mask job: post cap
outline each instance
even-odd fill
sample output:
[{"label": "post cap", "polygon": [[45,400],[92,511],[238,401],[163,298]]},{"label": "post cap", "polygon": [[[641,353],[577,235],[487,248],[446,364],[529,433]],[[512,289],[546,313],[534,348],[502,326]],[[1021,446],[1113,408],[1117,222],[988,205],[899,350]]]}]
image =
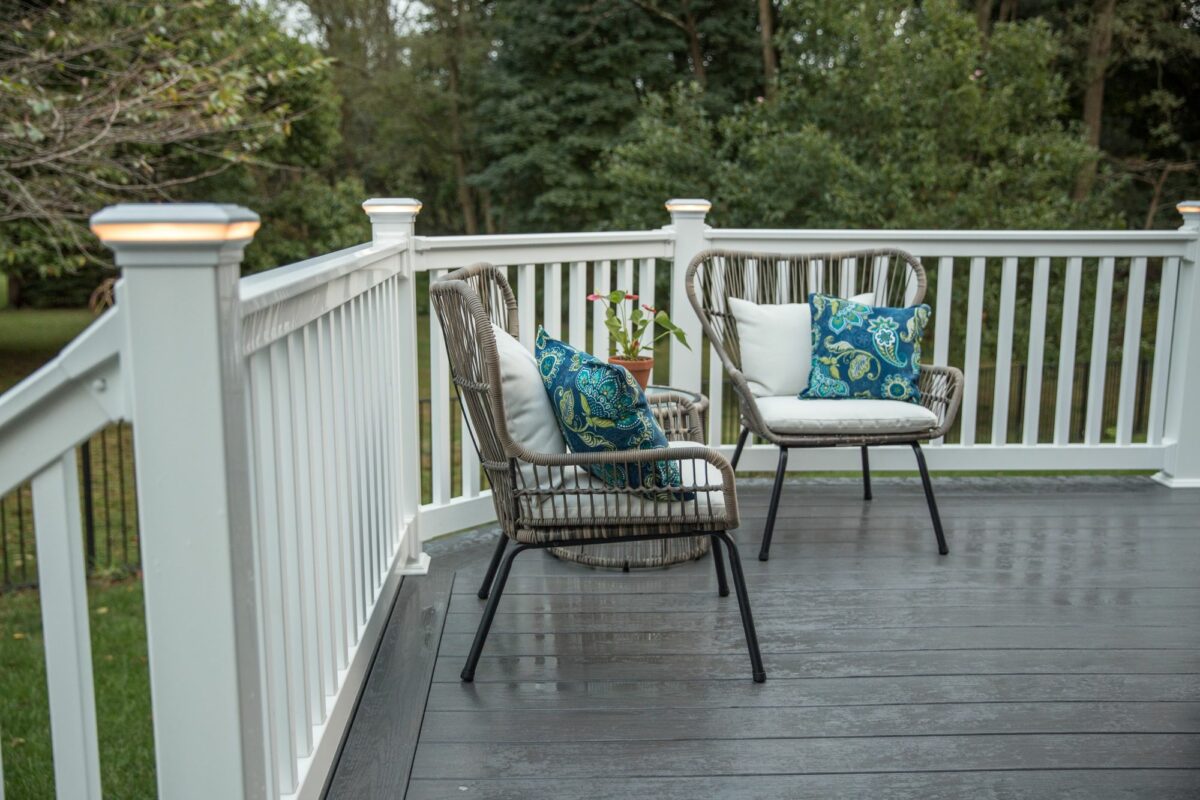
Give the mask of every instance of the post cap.
[{"label": "post cap", "polygon": [[669,200],[665,203],[665,207],[668,212],[673,214],[680,213],[696,213],[705,214],[711,209],[712,205],[710,201],[699,198],[678,198]]},{"label": "post cap", "polygon": [[1183,222],[1182,229],[1191,230],[1195,230],[1200,229],[1200,200],[1188,200],[1180,202],[1176,206],[1177,210],[1183,218]]},{"label": "post cap", "polygon": [[368,215],[383,214],[406,214],[417,215],[424,205],[419,200],[412,198],[370,198],[363,203],[362,207]]},{"label": "post cap", "polygon": [[234,204],[190,203],[139,203],[108,206],[90,217],[90,229],[105,245],[138,244],[207,244],[244,243],[252,239],[260,225],[260,216],[248,209]]}]

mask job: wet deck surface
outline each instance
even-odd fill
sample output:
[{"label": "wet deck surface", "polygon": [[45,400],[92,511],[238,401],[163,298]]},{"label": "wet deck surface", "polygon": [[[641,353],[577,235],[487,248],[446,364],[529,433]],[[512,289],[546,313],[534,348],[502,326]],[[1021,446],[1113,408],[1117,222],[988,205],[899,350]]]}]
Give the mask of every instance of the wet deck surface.
[{"label": "wet deck surface", "polygon": [[330,798],[508,798],[701,800],[705,798],[957,798],[961,797],[1200,798],[1200,491],[1169,490],[1146,479],[1135,478],[947,479],[935,482],[952,553],[939,558],[917,479],[875,479],[875,500],[866,503],[853,480],[789,480],[769,563],[755,559],[770,490],[763,481],[738,486],[744,521],[738,534],[768,677],[766,684],[753,684],[734,596],[718,598],[711,557],[667,569],[622,574],[565,563],[537,550],[517,558],[473,685],[457,679],[484,605],[474,596],[497,534],[483,531],[430,544],[432,574],[404,582],[330,787]]}]

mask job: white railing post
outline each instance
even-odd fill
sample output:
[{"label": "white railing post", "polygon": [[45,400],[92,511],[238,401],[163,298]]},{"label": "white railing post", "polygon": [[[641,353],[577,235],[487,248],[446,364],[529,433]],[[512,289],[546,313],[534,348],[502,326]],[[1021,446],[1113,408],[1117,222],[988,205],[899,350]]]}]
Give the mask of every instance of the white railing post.
[{"label": "white railing post", "polygon": [[1175,325],[1172,337],[1164,436],[1166,448],[1163,470],[1155,475],[1155,479],[1171,487],[1184,488],[1200,487],[1200,417],[1195,413],[1200,401],[1200,277],[1197,273],[1200,268],[1200,200],[1181,202],[1177,207],[1183,217],[1182,229],[1194,235],[1180,264],[1175,309]]},{"label": "white railing post", "polygon": [[371,221],[373,242],[377,244],[407,241],[401,278],[397,285],[400,340],[397,347],[399,360],[397,367],[400,378],[396,412],[400,427],[400,453],[401,474],[399,488],[405,537],[403,560],[397,568],[401,574],[426,574],[430,559],[422,550],[417,520],[421,496],[419,376],[417,346],[417,317],[415,275],[415,221],[422,207],[422,202],[411,198],[373,198],[362,204]]},{"label": "white railing post", "polygon": [[266,767],[263,694],[259,642],[258,595],[244,395],[239,270],[242,254],[258,227],[258,216],[238,206],[199,204],[118,204],[92,216],[92,230],[113,252],[123,275],[117,302],[126,323],[127,387],[132,409],[159,796],[163,798],[261,798],[275,794]]},{"label": "white railing post", "polygon": [[685,275],[692,258],[707,247],[705,218],[712,204],[703,199],[670,199],[665,205],[672,218],[671,227],[675,236],[669,312],[673,321],[683,330],[692,349],[687,349],[672,337],[670,341],[670,386],[698,392],[702,389],[701,354],[704,346],[700,322],[687,299],[685,281]]}]

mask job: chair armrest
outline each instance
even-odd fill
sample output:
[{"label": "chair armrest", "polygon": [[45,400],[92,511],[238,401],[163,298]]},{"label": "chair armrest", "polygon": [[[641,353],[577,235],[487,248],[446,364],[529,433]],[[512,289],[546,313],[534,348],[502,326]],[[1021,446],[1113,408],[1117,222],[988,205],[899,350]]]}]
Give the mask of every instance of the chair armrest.
[{"label": "chair armrest", "polygon": [[953,426],[961,403],[964,381],[963,373],[955,367],[944,366],[922,365],[920,369],[919,387],[921,394],[921,405],[937,414],[939,426],[929,434],[931,439],[942,437]]},{"label": "chair armrest", "polygon": [[[604,524],[617,526],[679,523],[688,522],[701,525],[711,522],[721,523],[723,529],[737,528],[739,520],[734,471],[726,458],[715,450],[697,444],[661,448],[585,453],[537,454],[529,462],[533,470],[521,470],[514,459],[513,476],[518,525],[537,527],[563,527],[596,526],[599,511]],[[662,462],[677,463],[684,487],[651,490],[612,486],[598,479],[592,480],[591,468],[600,465],[622,466],[627,474],[645,474]],[[659,510],[655,516],[635,515],[631,510],[635,504],[652,500]],[[722,496],[724,512],[714,510],[713,499],[719,492]],[[561,498],[573,498],[565,503]]]},{"label": "chair armrest", "polygon": [[694,402],[688,396],[672,392],[646,396],[650,409],[669,441],[675,442],[682,441],[703,442],[703,433],[698,411]]}]

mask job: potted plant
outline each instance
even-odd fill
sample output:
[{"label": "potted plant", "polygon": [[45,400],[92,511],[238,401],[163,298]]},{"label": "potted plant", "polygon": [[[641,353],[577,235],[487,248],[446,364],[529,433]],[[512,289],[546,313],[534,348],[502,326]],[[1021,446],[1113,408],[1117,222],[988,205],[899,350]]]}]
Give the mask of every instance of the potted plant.
[{"label": "potted plant", "polygon": [[[666,312],[644,304],[638,307],[638,295],[615,289],[607,294],[592,293],[587,296],[588,301],[604,303],[606,310],[605,324],[610,336],[610,346],[609,363],[625,367],[645,390],[651,378],[654,362],[654,345],[659,339],[673,335],[684,346],[690,350],[684,331],[672,322]],[[652,339],[646,339],[645,334],[652,323],[661,330]]]}]

